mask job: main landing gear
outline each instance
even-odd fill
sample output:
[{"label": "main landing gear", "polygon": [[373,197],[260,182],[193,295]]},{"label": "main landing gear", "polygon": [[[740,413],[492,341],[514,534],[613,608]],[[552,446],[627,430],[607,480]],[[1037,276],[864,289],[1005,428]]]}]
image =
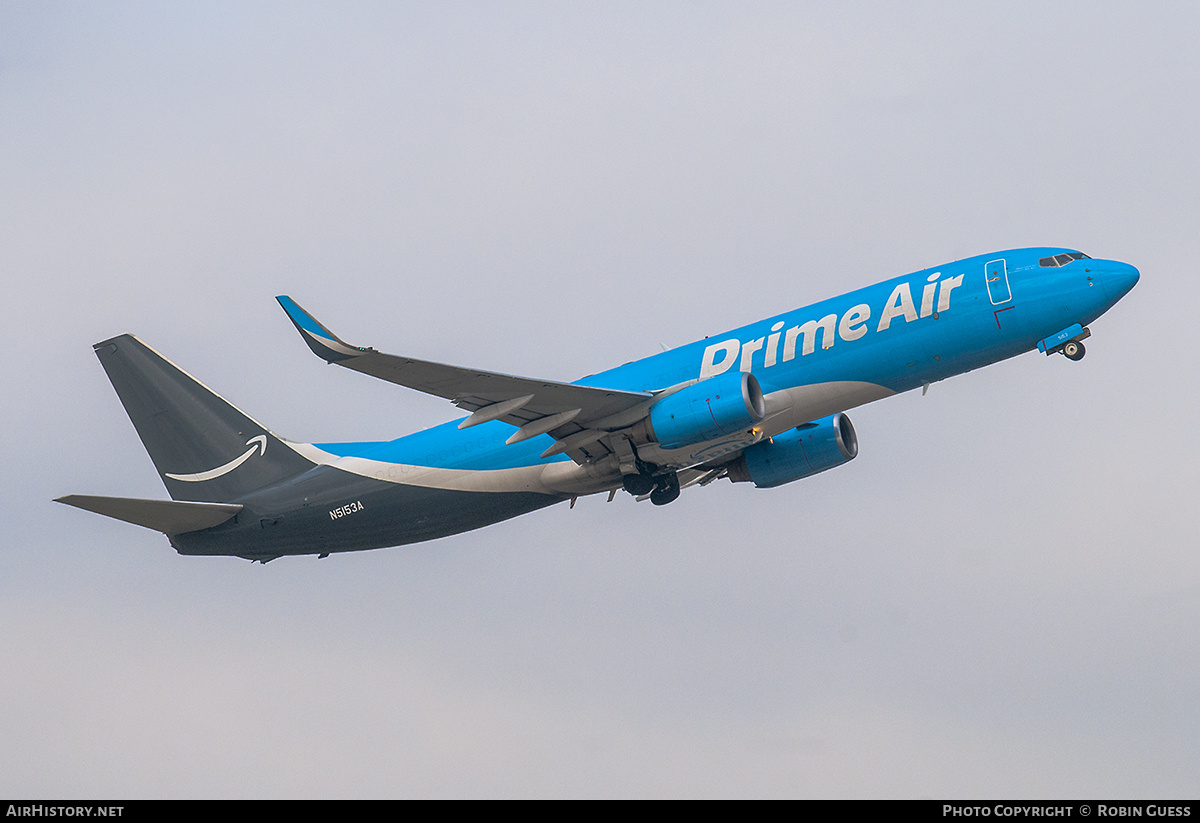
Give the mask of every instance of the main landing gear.
[{"label": "main landing gear", "polygon": [[676,471],[670,471],[654,476],[643,473],[624,475],[622,481],[625,490],[636,497],[642,497],[648,494],[652,503],[659,506],[667,504],[677,499],[680,494],[680,485]]},{"label": "main landing gear", "polygon": [[677,499],[681,490],[677,473],[671,469],[665,469],[655,464],[642,461],[637,455],[636,449],[626,440],[620,440],[621,444],[626,442],[629,453],[621,463],[623,471],[634,470],[622,475],[622,484],[624,489],[636,498],[643,499],[648,495],[652,503],[657,506],[665,505]]},{"label": "main landing gear", "polygon": [[650,495],[651,503],[657,506],[665,505],[677,499],[681,491],[676,471],[671,471],[656,478],[656,488]]},{"label": "main landing gear", "polygon": [[1082,360],[1086,353],[1086,350],[1082,342],[1072,341],[1065,344],[1061,351],[1066,358],[1072,361],[1077,361]]},{"label": "main landing gear", "polygon": [[655,487],[655,483],[654,478],[646,474],[625,474],[622,479],[624,489],[633,496],[640,497],[653,491]]}]

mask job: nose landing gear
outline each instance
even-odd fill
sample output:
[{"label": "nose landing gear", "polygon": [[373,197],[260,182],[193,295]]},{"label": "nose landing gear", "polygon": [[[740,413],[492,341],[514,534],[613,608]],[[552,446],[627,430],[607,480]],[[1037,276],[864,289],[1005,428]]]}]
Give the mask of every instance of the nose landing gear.
[{"label": "nose landing gear", "polygon": [[1082,341],[1091,336],[1091,330],[1077,323],[1060,332],[1037,343],[1037,348],[1048,356],[1054,353],[1060,352],[1070,360],[1075,361],[1081,360],[1086,353]]},{"label": "nose landing gear", "polygon": [[1061,350],[1064,356],[1073,361],[1077,361],[1082,360],[1086,353],[1086,350],[1082,342],[1072,341],[1065,344]]}]

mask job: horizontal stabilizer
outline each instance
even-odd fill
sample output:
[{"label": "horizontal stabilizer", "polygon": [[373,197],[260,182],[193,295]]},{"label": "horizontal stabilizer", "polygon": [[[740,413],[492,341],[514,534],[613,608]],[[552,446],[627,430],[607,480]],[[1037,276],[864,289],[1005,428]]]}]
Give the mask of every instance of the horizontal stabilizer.
[{"label": "horizontal stabilizer", "polygon": [[55,499],[58,502],[172,535],[201,530],[219,525],[233,518],[244,506],[237,504],[190,502],[79,495],[70,495]]}]

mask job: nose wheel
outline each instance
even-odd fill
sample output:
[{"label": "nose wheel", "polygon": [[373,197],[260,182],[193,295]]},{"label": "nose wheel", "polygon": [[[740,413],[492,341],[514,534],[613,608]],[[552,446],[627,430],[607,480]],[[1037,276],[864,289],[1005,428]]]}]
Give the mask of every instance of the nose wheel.
[{"label": "nose wheel", "polygon": [[1068,359],[1072,361],[1081,361],[1087,352],[1084,346],[1081,342],[1073,341],[1063,345],[1062,351],[1063,355]]}]

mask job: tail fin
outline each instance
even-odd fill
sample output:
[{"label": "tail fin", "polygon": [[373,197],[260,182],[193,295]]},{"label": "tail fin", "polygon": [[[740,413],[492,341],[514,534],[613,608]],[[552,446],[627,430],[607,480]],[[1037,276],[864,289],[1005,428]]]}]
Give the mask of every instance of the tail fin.
[{"label": "tail fin", "polygon": [[164,483],[170,496],[177,501],[231,502],[255,490],[308,470],[314,465],[274,435],[134,337],[125,334],[94,345],[95,351]]}]

